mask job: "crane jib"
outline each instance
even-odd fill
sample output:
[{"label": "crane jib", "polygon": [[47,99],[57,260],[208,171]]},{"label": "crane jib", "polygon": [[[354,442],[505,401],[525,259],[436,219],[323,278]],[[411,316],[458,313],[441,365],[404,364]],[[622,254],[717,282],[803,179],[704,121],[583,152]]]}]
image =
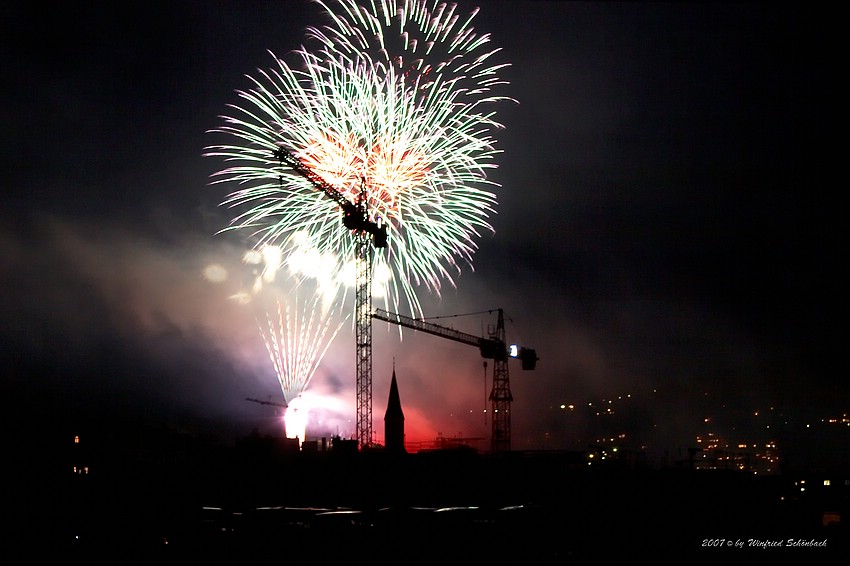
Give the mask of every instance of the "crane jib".
[{"label": "crane jib", "polygon": [[327,183],[318,175],[305,165],[294,155],[282,147],[277,147],[273,154],[280,162],[285,164],[305,178],[315,187],[340,206],[343,213],[343,224],[347,229],[369,233],[372,237],[374,248],[386,248],[388,239],[386,225],[369,220],[365,206],[355,204],[345,197],[343,193]]},{"label": "crane jib", "polygon": [[[387,322],[470,345],[478,347],[483,358],[505,361],[510,357],[508,349],[504,342],[495,338],[485,338],[462,332],[417,319],[391,312],[378,308],[372,313],[372,317]],[[518,348],[518,357],[522,363],[522,369],[527,370],[535,369],[537,358],[535,350],[527,348]]]}]

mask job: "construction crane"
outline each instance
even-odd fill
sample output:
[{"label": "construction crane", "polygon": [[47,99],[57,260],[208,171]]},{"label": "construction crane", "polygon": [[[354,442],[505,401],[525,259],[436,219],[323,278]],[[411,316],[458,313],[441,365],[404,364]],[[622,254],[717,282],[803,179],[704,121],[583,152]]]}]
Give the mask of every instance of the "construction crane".
[{"label": "construction crane", "polygon": [[402,315],[388,312],[377,308],[371,317],[387,322],[473,346],[478,347],[483,358],[494,360],[493,368],[493,384],[489,398],[492,410],[491,454],[511,451],[511,435],[510,404],[513,399],[510,389],[508,363],[510,357],[520,359],[522,370],[534,370],[538,359],[535,349],[507,345],[505,340],[504,314],[502,309],[498,309],[497,329],[486,338],[477,336]]},{"label": "construction crane", "polygon": [[266,400],[266,401],[254,398],[245,398],[246,401],[248,401],[264,405],[274,406],[285,409],[288,407],[286,404],[277,403],[270,400]]},{"label": "construction crane", "polygon": [[309,181],[312,185],[336,203],[341,209],[343,226],[354,233],[356,254],[355,334],[356,350],[356,435],[360,449],[372,445],[372,354],[371,308],[372,258],[370,240],[375,248],[385,248],[387,244],[387,229],[385,224],[371,220],[368,215],[365,179],[362,180],[360,192],[356,203],[348,199],[341,191],[327,183],[315,172],[303,164],[300,159],[280,145],[273,153],[282,165],[286,165]]}]

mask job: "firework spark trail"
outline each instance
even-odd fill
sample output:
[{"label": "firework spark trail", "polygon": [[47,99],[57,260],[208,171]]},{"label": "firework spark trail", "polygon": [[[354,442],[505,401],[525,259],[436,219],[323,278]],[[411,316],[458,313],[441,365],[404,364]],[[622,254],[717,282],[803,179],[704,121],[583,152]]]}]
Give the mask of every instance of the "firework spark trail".
[{"label": "firework spark trail", "polygon": [[287,404],[291,402],[306,389],[325,353],[343,324],[344,320],[337,319],[332,311],[326,311],[317,303],[322,300],[321,294],[313,294],[311,299],[301,302],[295,292],[289,301],[277,303],[277,311],[268,313],[264,322],[258,321],[262,338],[279,381],[282,393]]},{"label": "firework spark trail", "polygon": [[330,25],[307,28],[308,38],[318,43],[318,49],[301,48],[293,53],[295,66],[275,57],[276,66],[249,78],[253,88],[237,92],[243,101],[215,132],[236,139],[232,143],[208,146],[205,155],[221,157],[229,166],[213,175],[213,184],[226,183],[238,186],[221,204],[245,210],[236,214],[227,230],[248,229],[260,244],[276,242],[294,232],[306,231],[312,241],[350,265],[356,255],[354,238],[339,228],[340,213],[336,204],[319,193],[308,180],[274,160],[273,149],[282,145],[353,202],[365,181],[369,214],[387,224],[390,246],[376,254],[374,271],[388,274],[380,284],[386,306],[397,310],[402,303],[415,314],[422,314],[416,290],[421,285],[438,294],[443,282],[454,284],[453,273],[460,273],[459,259],[471,267],[479,236],[492,230],[487,217],[495,213],[497,184],[485,175],[497,154],[490,131],[501,127],[485,104],[508,99],[491,94],[491,88],[504,83],[496,75],[505,65],[490,62],[499,49],[487,50],[489,36],[476,34],[470,24],[476,12],[463,19],[450,7],[414,0],[373,2],[363,8],[351,0],[319,3],[330,17]]},{"label": "firework spark trail", "polygon": [[[283,246],[265,245],[249,253],[260,256],[257,261],[263,262],[262,280],[273,283],[277,272],[285,267],[290,276],[285,282],[289,290],[285,297],[276,301],[276,310],[265,313],[265,324],[260,324],[260,332],[287,403],[291,402],[305,390],[330,345],[346,319],[340,310],[339,290],[343,285],[338,264],[334,255],[316,248],[308,233],[301,231],[288,236]],[[301,299],[302,294],[308,296],[306,300]]]}]

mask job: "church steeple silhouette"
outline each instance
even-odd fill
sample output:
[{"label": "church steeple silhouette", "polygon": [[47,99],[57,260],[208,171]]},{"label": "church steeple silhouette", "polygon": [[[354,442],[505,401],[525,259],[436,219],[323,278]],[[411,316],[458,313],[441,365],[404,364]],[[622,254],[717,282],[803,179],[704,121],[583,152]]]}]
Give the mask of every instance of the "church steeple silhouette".
[{"label": "church steeple silhouette", "polygon": [[404,415],[402,410],[398,388],[394,361],[393,364],[393,370],[388,401],[384,419],[385,423],[385,451],[400,453],[406,452],[404,445],[405,436],[404,433]]}]

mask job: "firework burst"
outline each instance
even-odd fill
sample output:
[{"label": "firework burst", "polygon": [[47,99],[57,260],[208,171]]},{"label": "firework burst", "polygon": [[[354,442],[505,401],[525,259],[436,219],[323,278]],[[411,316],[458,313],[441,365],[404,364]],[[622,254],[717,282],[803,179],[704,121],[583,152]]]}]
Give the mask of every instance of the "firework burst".
[{"label": "firework burst", "polygon": [[496,211],[495,185],[485,174],[498,152],[490,132],[500,128],[487,104],[506,99],[493,94],[502,64],[491,63],[498,50],[488,48],[489,36],[476,34],[471,25],[475,12],[461,19],[454,8],[414,0],[373,2],[363,8],[351,0],[319,3],[330,18],[326,26],[307,28],[308,39],[318,45],[313,50],[303,47],[293,53],[293,64],[273,56],[276,65],[249,78],[252,88],[238,92],[242,101],[214,132],[228,136],[230,142],[207,147],[205,155],[223,158],[228,166],[214,174],[213,182],[239,186],[222,203],[239,210],[226,230],[249,230],[260,244],[276,242],[295,232],[305,232],[313,244],[337,255],[344,264],[354,263],[356,239],[340,227],[339,205],[324,197],[309,181],[273,158],[274,148],[283,147],[353,203],[365,187],[368,215],[387,226],[390,245],[375,255],[375,273],[386,273],[375,296],[382,296],[387,307],[398,311],[400,304],[421,315],[416,289],[422,286],[438,294],[444,281],[453,284],[463,262],[470,265],[481,234],[493,230],[487,219]]}]

